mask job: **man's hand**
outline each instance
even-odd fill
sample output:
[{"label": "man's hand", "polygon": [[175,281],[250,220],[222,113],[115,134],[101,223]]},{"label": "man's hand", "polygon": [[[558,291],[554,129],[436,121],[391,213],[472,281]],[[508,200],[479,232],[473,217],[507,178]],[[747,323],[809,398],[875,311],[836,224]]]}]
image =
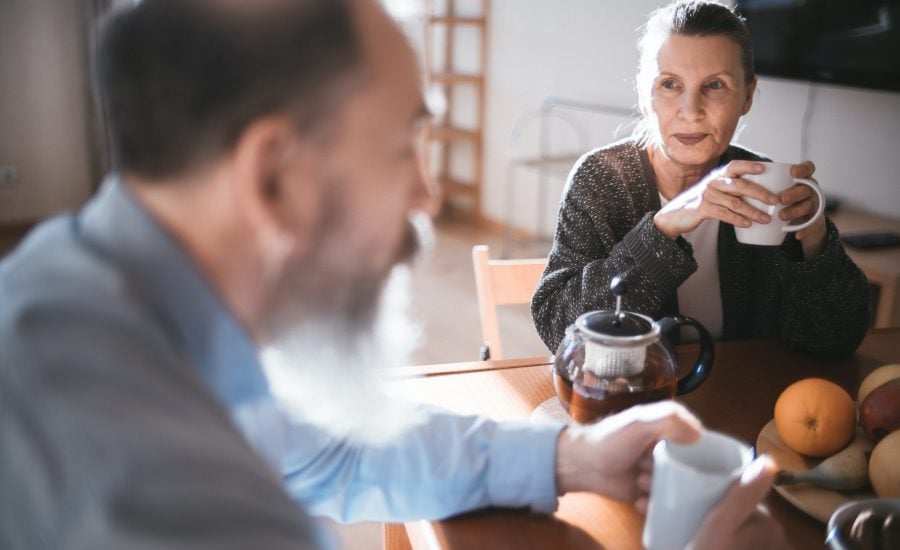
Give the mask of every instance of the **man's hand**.
[{"label": "man's hand", "polygon": [[774,464],[767,456],[763,455],[754,461],[744,472],[741,479],[735,483],[719,504],[712,510],[703,523],[694,538],[692,548],[696,550],[716,550],[724,548],[731,550],[754,549],[774,549],[789,548],[781,527],[760,503],[771,487],[776,471]]},{"label": "man's hand", "polygon": [[[684,407],[673,401],[664,401],[653,404],[633,407],[590,426],[570,427],[562,432],[557,452],[557,484],[560,494],[572,491],[590,491],[621,501],[632,502],[639,511],[646,513],[652,473],[652,448],[660,438],[682,443],[694,442],[699,436],[702,428],[699,420]],[[733,550],[764,548],[788,548],[782,529],[759,503],[770,490],[775,474],[775,466],[768,457],[763,456],[754,461],[708,516],[696,534],[692,547],[696,550],[727,548]]]},{"label": "man's hand", "polygon": [[700,435],[701,423],[687,409],[673,401],[664,401],[648,405],[636,406],[591,426],[570,427],[562,432],[557,451],[557,486],[560,494],[573,491],[591,491],[617,500],[634,503],[639,510],[646,512],[652,466],[651,450],[657,441],[663,439],[684,443],[694,442]]}]

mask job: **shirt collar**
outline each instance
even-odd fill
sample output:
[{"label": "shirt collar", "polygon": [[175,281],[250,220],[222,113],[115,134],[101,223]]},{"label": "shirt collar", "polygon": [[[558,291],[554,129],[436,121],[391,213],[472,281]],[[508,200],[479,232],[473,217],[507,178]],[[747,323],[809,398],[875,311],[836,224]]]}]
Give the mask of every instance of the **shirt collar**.
[{"label": "shirt collar", "polygon": [[120,267],[142,304],[173,339],[177,348],[197,367],[201,376],[212,390],[229,405],[236,406],[269,394],[268,384],[260,364],[257,350],[249,337],[184,248],[139,202],[118,176],[108,176],[98,193],[79,214],[78,219],[83,238],[98,252]]}]

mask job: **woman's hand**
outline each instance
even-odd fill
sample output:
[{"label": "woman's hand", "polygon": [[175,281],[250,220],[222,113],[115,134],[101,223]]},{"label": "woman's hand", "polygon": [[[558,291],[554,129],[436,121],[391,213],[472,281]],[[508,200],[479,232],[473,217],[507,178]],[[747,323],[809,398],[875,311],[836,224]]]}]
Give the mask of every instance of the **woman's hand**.
[{"label": "woman's hand", "polygon": [[[818,197],[810,188],[804,185],[795,185],[779,195],[779,202],[784,206],[779,215],[782,220],[789,221],[814,215],[818,207]],[[824,215],[811,226],[796,232],[795,236],[801,243],[805,258],[811,258],[818,254],[823,246],[827,235],[827,229]],[[815,165],[810,161],[806,161],[792,166],[791,173],[793,177],[812,179],[812,175],[815,171]]]},{"label": "woman's hand", "polygon": [[672,401],[663,401],[649,405],[635,406],[592,425],[583,427],[569,427],[561,433],[557,450],[557,486],[560,494],[573,491],[591,491],[617,500],[633,503],[642,512],[646,511],[652,467],[651,449],[659,439],[666,439],[683,443],[695,441],[700,435],[701,425],[698,419],[681,405]]},{"label": "woman's hand", "polygon": [[[740,227],[749,227],[751,222],[766,223],[770,221],[769,215],[743,201],[742,197],[749,197],[771,205],[778,205],[779,197],[757,184],[741,177],[747,174],[759,174],[764,172],[764,164],[753,161],[732,161],[723,168],[713,171],[699,182],[676,196],[654,216],[654,223],[663,234],[672,239],[697,228],[706,219],[716,219]],[[793,199],[800,195],[790,194],[787,199]]]}]

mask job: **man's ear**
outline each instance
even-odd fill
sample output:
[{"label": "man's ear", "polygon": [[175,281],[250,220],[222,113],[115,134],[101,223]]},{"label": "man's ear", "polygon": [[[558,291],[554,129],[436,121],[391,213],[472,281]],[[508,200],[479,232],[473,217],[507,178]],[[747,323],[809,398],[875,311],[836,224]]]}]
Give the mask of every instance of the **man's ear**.
[{"label": "man's ear", "polygon": [[754,76],[753,80],[747,84],[746,89],[746,98],[741,110],[741,116],[746,115],[751,109],[757,85],[758,79]]},{"label": "man's ear", "polygon": [[317,155],[312,151],[316,144],[300,137],[293,123],[285,117],[267,117],[253,122],[242,132],[233,149],[234,185],[239,209],[248,220],[255,233],[262,253],[271,261],[281,262],[288,256],[305,248],[321,214],[319,210],[321,186],[318,177]]}]

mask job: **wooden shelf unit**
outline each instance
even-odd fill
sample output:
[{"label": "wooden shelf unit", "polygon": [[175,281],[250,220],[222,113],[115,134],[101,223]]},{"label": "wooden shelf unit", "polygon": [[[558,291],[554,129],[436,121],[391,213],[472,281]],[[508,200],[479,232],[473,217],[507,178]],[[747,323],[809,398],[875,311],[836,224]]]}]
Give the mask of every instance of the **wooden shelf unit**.
[{"label": "wooden shelf unit", "polygon": [[[442,206],[462,210],[471,221],[481,221],[481,197],[483,173],[483,133],[485,117],[485,82],[487,35],[490,0],[481,0],[481,16],[457,15],[457,0],[428,0],[425,30],[425,63],[426,81],[430,87],[437,86],[443,88],[446,99],[446,112],[426,129],[427,149],[429,156],[436,150],[438,158],[436,163],[428,162],[433,178],[441,184]],[[478,34],[478,71],[460,71],[458,64],[458,30],[463,27],[474,28]],[[460,87],[470,87],[474,92],[474,120],[471,126],[461,127],[453,124],[459,107],[457,103]],[[463,180],[451,170],[452,158],[463,153],[467,154],[471,163],[471,175]],[[442,63],[435,63],[435,52],[441,55]]]}]

